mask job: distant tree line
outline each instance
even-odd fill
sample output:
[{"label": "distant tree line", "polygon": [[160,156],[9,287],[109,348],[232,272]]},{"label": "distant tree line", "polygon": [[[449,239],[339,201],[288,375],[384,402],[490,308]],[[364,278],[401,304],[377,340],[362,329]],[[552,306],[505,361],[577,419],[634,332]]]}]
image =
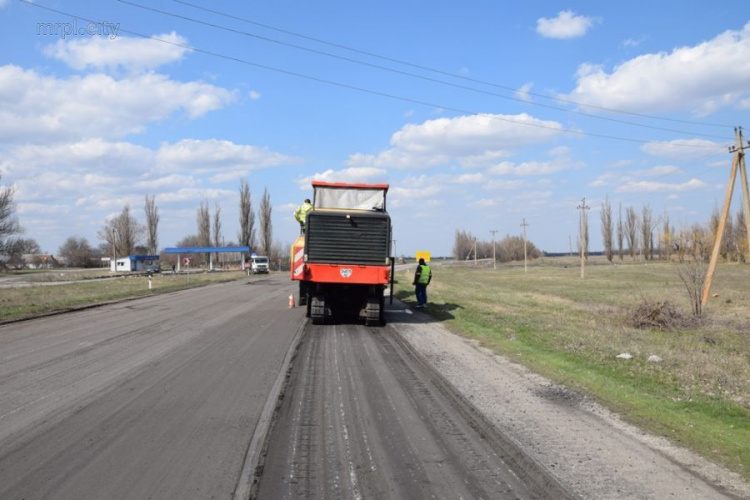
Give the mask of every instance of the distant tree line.
[{"label": "distant tree line", "polygon": [[[493,258],[493,244],[492,240],[486,240],[480,241],[469,232],[461,230],[456,230],[455,234],[453,250],[453,258],[457,260],[467,260],[476,258],[480,259]],[[495,242],[495,257],[498,262],[524,261],[524,241],[522,236],[516,236],[506,235],[503,239]],[[539,258],[543,253],[531,242],[527,240],[526,245],[528,259],[534,259]]]},{"label": "distant tree line", "polygon": [[[624,219],[621,206],[619,207],[617,225],[613,222],[611,206],[607,197],[601,208],[601,223],[604,253],[611,263],[616,255],[621,262],[628,256],[633,260],[675,259],[682,263],[687,258],[708,261],[718,234],[720,215],[718,209],[715,205],[707,225],[697,224],[677,230],[671,223],[667,214],[658,218],[654,218],[649,204],[642,206],[640,213],[632,206],[626,207]],[[744,213],[741,208],[734,218],[729,213],[720,249],[720,255],[726,262],[745,262],[748,254],[747,232]]]}]

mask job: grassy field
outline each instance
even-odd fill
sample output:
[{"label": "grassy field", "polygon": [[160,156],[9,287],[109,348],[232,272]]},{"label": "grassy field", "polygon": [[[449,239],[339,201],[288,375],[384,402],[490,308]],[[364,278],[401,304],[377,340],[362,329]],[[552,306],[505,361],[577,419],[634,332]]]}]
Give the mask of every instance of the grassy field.
[{"label": "grassy field", "polygon": [[148,286],[148,278],[142,275],[124,276],[112,279],[82,279],[82,276],[95,277],[102,273],[108,277],[109,271],[89,273],[74,272],[59,272],[52,275],[37,275],[30,277],[28,281],[76,281],[75,283],[31,286],[0,289],[0,321],[15,319],[97,303],[130,297],[134,297],[167,292],[214,283],[230,281],[246,276],[244,272],[191,273],[189,277],[185,274],[174,275],[170,273],[153,275],[151,290]]},{"label": "grassy field", "polygon": [[[668,438],[730,468],[750,479],[750,305],[750,266],[723,265],[718,268],[711,291],[719,295],[710,299],[701,321],[691,324],[689,300],[678,274],[678,264],[662,263],[587,266],[585,279],[581,279],[576,260],[548,259],[530,265],[526,274],[522,265],[493,268],[433,267],[435,276],[429,288],[428,312],[454,330],[558,382],[584,392],[615,411],[634,424]],[[631,326],[632,311],[644,301],[671,301],[686,318],[688,325],[665,330],[642,330]],[[412,271],[399,273],[398,297],[413,302]],[[624,352],[634,356],[629,360],[616,358]],[[651,355],[660,356],[661,362],[648,362]]]}]

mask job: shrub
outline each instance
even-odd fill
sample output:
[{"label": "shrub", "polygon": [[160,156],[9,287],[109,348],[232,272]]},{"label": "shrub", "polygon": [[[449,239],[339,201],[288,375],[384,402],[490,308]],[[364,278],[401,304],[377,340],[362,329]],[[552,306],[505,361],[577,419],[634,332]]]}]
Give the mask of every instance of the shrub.
[{"label": "shrub", "polygon": [[673,304],[666,300],[658,301],[643,300],[640,304],[631,311],[629,315],[629,321],[632,326],[639,329],[646,329],[669,330],[678,328],[684,326],[688,323],[687,319]]}]

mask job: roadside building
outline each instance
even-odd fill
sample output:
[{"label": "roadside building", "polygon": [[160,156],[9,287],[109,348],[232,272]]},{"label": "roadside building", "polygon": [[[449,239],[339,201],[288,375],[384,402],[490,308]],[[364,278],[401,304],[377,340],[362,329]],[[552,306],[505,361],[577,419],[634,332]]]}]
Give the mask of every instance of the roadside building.
[{"label": "roadside building", "polygon": [[112,263],[110,265],[110,270],[114,272],[124,272],[147,271],[159,261],[160,257],[157,255],[131,255],[127,257],[117,259]]}]

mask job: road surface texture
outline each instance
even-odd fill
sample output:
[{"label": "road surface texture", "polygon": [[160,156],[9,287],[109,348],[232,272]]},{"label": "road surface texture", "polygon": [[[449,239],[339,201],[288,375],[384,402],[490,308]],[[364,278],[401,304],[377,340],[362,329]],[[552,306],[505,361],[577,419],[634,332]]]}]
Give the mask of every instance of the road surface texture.
[{"label": "road surface texture", "polygon": [[135,300],[79,312],[0,326],[0,498],[5,500],[68,499],[190,499],[231,498],[240,478],[250,443],[269,393],[304,320],[303,309],[288,310],[287,297],[294,288],[285,278],[254,278]]},{"label": "road surface texture", "polygon": [[457,336],[419,311],[412,314],[391,314],[389,328],[395,328],[405,341],[486,417],[500,433],[517,444],[575,494],[585,499],[660,499],[701,500],[725,498],[750,499],[750,485],[737,475],[663,439],[648,434],[624,422],[615,415],[579,393],[555,384],[480,346],[475,342]]},{"label": "road surface texture", "polygon": [[356,324],[309,325],[294,363],[288,386],[271,437],[257,493],[258,498],[358,499],[363,498],[467,498],[504,499],[527,498],[572,498],[555,479],[511,442],[498,435],[470,405],[412,351],[395,329],[371,328]]},{"label": "road surface texture", "polygon": [[693,499],[750,498],[750,487],[737,476],[659,438],[643,433],[583,396],[551,382],[446,330],[440,323],[399,303],[388,311],[389,326],[381,329],[349,324],[307,326],[269,437],[253,494],[260,498],[562,498],[569,495],[589,499]]},{"label": "road surface texture", "polygon": [[399,303],[389,308],[386,328],[368,328],[358,324],[304,325],[304,308],[288,309],[287,298],[294,287],[283,275],[251,279],[129,301],[89,310],[0,326],[0,499],[130,499],[289,498],[563,498],[571,494],[586,499],[686,499],[750,498],[750,487],[730,473],[662,440],[642,433],[584,397],[548,381],[447,331],[440,323]]}]

